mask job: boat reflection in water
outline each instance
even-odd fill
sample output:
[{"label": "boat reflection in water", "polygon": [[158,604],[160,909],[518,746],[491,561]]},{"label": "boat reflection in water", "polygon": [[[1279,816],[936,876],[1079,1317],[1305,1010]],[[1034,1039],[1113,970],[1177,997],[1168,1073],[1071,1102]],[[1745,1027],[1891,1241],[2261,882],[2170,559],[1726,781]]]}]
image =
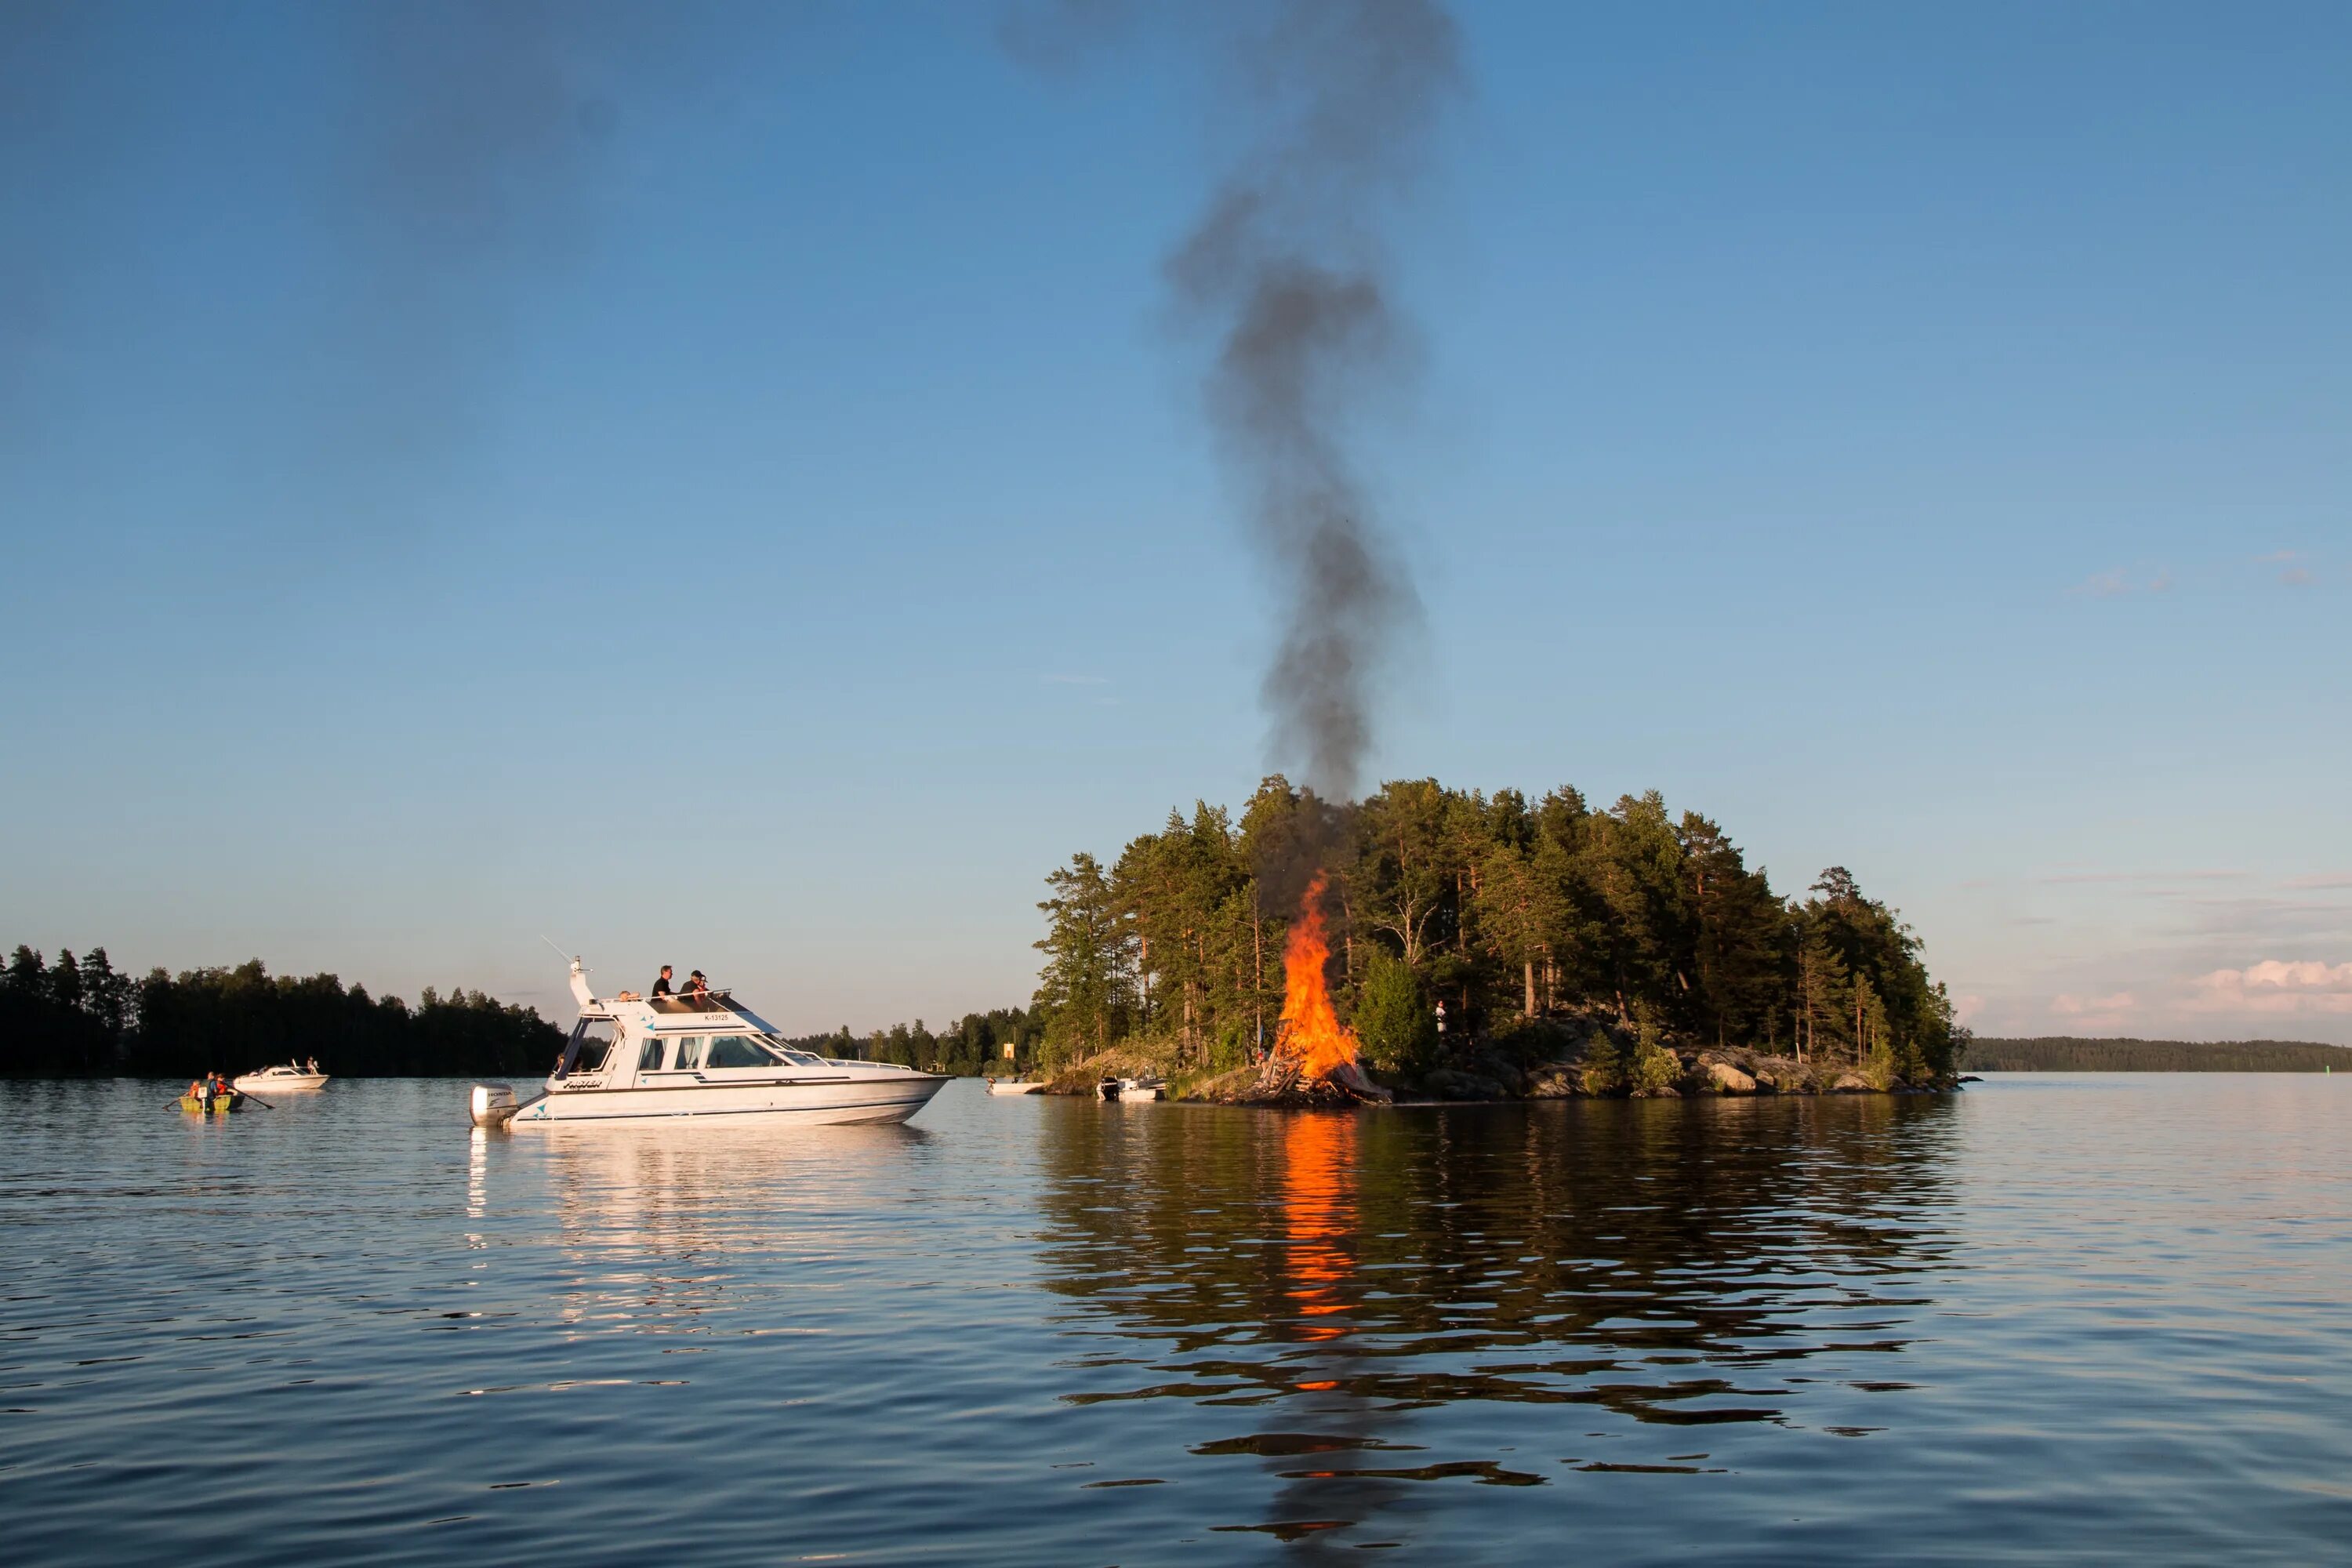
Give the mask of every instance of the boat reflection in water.
[{"label": "boat reflection in water", "polygon": [[[1840,1418],[1855,1389],[1900,1390],[1897,1372],[1854,1377],[1855,1364],[1899,1359],[1929,1274],[1952,1266],[1949,1100],[1862,1096],[1848,1100],[1586,1102],[1351,1112],[1254,1112],[1175,1106],[1148,1118],[1074,1117],[1045,1142],[1047,1285],[1076,1304],[1065,1331],[1123,1342],[1129,1352],[1072,1362],[1085,1384],[1063,1396],[1081,1407],[1171,1397],[1234,1412],[1232,1433],[1188,1447],[1195,1460],[1255,1461],[1282,1480],[1265,1516],[1223,1525],[1299,1540],[1376,1520],[1427,1482],[1539,1487],[1583,1471],[1700,1471],[1722,1466],[1729,1449]],[[1495,1420],[1498,1405],[1559,1405],[1549,1453],[1526,1447],[1527,1419]],[[1380,1545],[1376,1527],[1343,1531],[1348,1546]]]},{"label": "boat reflection in water", "polygon": [[[514,1244],[551,1250],[558,1280],[542,1310],[572,1337],[691,1336],[718,1329],[736,1338],[787,1331],[799,1309],[780,1306],[784,1298],[824,1290],[833,1267],[882,1268],[919,1244],[893,1249],[871,1221],[875,1172],[899,1167],[930,1141],[925,1131],[895,1122],[805,1128],[786,1138],[759,1121],[715,1124],[660,1120],[630,1124],[556,1124],[521,1144],[495,1131],[472,1130],[466,1205],[469,1220],[511,1212],[542,1217]],[[499,1246],[497,1231],[468,1235],[472,1247]]]}]

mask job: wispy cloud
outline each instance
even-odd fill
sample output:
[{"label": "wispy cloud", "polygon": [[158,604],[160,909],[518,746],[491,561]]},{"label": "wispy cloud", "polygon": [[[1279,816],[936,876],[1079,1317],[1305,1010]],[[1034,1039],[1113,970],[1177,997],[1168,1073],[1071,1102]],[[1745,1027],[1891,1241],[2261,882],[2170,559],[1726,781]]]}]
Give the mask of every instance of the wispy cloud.
[{"label": "wispy cloud", "polygon": [[2289,889],[2311,890],[2352,889],[2352,870],[2313,873],[2287,879],[2283,885]]},{"label": "wispy cloud", "polygon": [[2115,568],[2095,574],[2068,591],[2077,595],[2104,599],[2121,597],[2136,593],[2162,594],[2174,584],[2170,571],[2162,569],[2137,574],[2133,569]]},{"label": "wispy cloud", "polygon": [[2204,868],[2175,871],[2113,871],[2057,873],[2039,879],[2044,883],[2053,885],[2171,883],[2188,881],[2215,881],[2242,879],[2252,874],[2242,869]]},{"label": "wispy cloud", "polygon": [[1109,678],[1089,675],[1047,673],[1039,678],[1043,683],[1058,685],[1096,687],[1110,685]]},{"label": "wispy cloud", "polygon": [[2134,993],[2120,991],[2105,995],[2085,995],[2061,993],[2051,1000],[2050,1012],[2077,1026],[2096,1029],[2116,1027],[2126,1022],[2137,1011],[2138,1002]]},{"label": "wispy cloud", "polygon": [[2289,566],[2279,574],[2278,581],[2284,585],[2295,586],[2309,584],[2315,581],[2312,573],[2300,566]]}]

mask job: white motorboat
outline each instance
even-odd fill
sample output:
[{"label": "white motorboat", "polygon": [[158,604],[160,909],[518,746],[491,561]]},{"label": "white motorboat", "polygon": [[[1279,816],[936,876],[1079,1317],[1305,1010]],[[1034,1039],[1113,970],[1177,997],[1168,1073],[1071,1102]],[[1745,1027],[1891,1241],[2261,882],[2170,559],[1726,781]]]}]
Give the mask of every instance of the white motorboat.
[{"label": "white motorboat", "polygon": [[1122,1077],[1103,1079],[1097,1086],[1097,1095],[1103,1100],[1160,1100],[1165,1098],[1165,1080],[1156,1078]]},{"label": "white motorboat", "polygon": [[233,1087],[241,1092],[251,1094],[320,1089],[329,1081],[329,1075],[298,1064],[278,1064],[240,1076],[232,1080]]},{"label": "white motorboat", "polygon": [[950,1079],[898,1065],[822,1058],[785,1044],[777,1031],[723,990],[690,996],[597,998],[577,957],[571,963],[570,984],[582,1012],[555,1069],[538,1092],[519,1100],[508,1084],[475,1084],[469,1113],[476,1126],[524,1128],[554,1124],[705,1117],[732,1121],[765,1116],[801,1125],[903,1121],[922,1109]]},{"label": "white motorboat", "polygon": [[1042,1081],[999,1078],[986,1079],[988,1092],[992,1095],[1031,1095],[1042,1093],[1047,1086]]}]

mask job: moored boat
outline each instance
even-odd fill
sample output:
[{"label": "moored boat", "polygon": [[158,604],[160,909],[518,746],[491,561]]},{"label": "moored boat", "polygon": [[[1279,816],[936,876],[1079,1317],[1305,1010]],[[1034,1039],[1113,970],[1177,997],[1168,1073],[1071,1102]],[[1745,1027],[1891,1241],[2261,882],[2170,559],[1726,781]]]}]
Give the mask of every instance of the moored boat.
[{"label": "moored boat", "polygon": [[1045,1088],[1044,1081],[1000,1078],[992,1078],[986,1080],[988,1092],[992,1095],[1031,1095],[1042,1093]]},{"label": "moored boat", "polygon": [[797,1125],[903,1121],[922,1109],[950,1079],[898,1065],[823,1058],[786,1044],[780,1033],[722,989],[677,996],[594,995],[580,959],[572,959],[569,982],[581,1013],[560,1060],[539,1091],[520,1100],[508,1084],[478,1083],[472,1089],[468,1114],[476,1126],[524,1128],[566,1123],[704,1118],[735,1121],[764,1117]]},{"label": "moored boat", "polygon": [[276,1065],[240,1076],[232,1080],[233,1086],[241,1092],[280,1092],[316,1089],[323,1087],[329,1080],[329,1075],[316,1071],[314,1063],[310,1068],[291,1063]]}]

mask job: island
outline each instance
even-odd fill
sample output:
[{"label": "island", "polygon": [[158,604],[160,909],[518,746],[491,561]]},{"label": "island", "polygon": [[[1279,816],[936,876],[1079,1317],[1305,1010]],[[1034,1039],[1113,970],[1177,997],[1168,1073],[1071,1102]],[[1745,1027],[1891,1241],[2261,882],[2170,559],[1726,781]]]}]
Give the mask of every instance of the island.
[{"label": "island", "polygon": [[[1104,1079],[1158,1078],[1172,1097],[1234,1100],[1349,1098],[1315,1092],[1325,1047],[1297,1036],[1322,986],[1364,1077],[1393,1096],[1431,1100],[1950,1090],[1967,1041],[1944,987],[1927,973],[1916,932],[1840,866],[1822,870],[1801,899],[1780,894],[1716,822],[1696,812],[1672,813],[1655,791],[1596,809],[1570,786],[1531,799],[1517,790],[1464,791],[1427,779],[1391,782],[1359,803],[1330,803],[1277,775],[1265,778],[1238,814],[1202,801],[1133,840],[1109,863],[1083,851],[1048,875],[1041,978],[1034,1006],[1040,1068],[1057,1090],[1086,1092]],[[1303,927],[1314,937],[1302,969],[1293,944]]]}]

